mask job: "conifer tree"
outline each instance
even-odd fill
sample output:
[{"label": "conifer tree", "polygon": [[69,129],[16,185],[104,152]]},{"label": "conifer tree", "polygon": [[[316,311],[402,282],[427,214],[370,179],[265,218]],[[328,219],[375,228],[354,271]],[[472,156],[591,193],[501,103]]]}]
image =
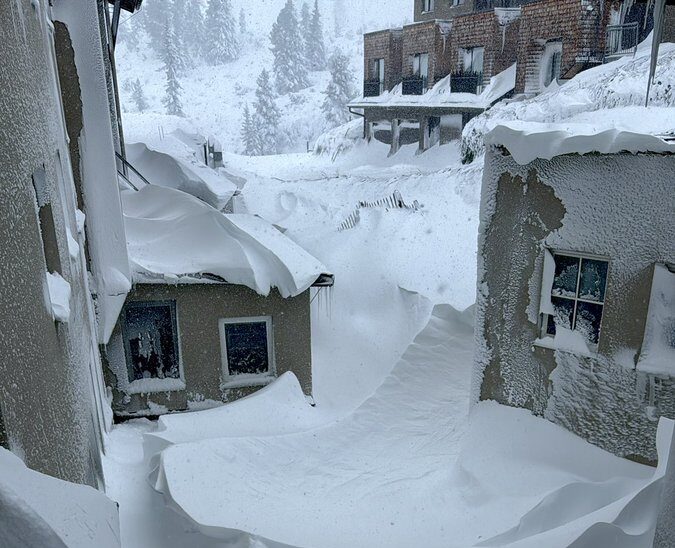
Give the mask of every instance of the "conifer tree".
[{"label": "conifer tree", "polygon": [[174,8],[174,21],[180,22],[177,26],[176,31],[181,46],[188,49],[194,55],[201,55],[202,46],[202,42],[204,35],[204,20],[201,8],[201,3],[190,0],[173,0]]},{"label": "conifer tree", "polygon": [[138,112],[144,112],[149,106],[142,87],[140,80],[138,78],[133,82],[131,84],[131,97],[136,106]]},{"label": "conifer tree", "polygon": [[243,7],[242,7],[240,11],[239,18],[239,31],[241,36],[246,36],[248,33],[248,26],[247,22],[246,13]]},{"label": "conifer tree", "polygon": [[343,35],[344,31],[343,24],[343,20],[346,14],[343,0],[334,0],[333,3],[334,32],[335,37],[339,37]]},{"label": "conifer tree", "polygon": [[308,3],[303,1],[300,13],[300,23],[299,21],[301,37],[306,41],[309,35],[310,26],[311,22],[311,14]]},{"label": "conifer tree", "polygon": [[[169,10],[164,22],[163,41],[163,46],[161,50],[161,58],[165,65],[171,65],[173,71],[177,74],[184,72],[189,64],[186,54],[184,45],[182,44],[176,29],[174,22],[176,20],[173,11]],[[172,8],[173,2],[169,2],[168,8]]]},{"label": "conifer tree", "polygon": [[322,107],[324,113],[329,124],[334,127],[342,124],[348,121],[350,117],[347,106],[349,100],[353,97],[354,93],[352,85],[352,77],[349,65],[349,58],[337,50],[330,58],[328,63],[331,76],[331,80],[325,92],[325,98]]},{"label": "conifer tree", "polygon": [[177,72],[177,67],[180,63],[179,54],[176,44],[175,33],[173,27],[173,18],[171,13],[169,13],[165,24],[165,43],[163,59],[166,78],[165,96],[163,101],[167,114],[183,116],[181,97],[182,88],[178,79]]},{"label": "conifer tree", "polygon": [[245,105],[243,119],[240,133],[243,146],[243,150],[242,151],[244,155],[253,156],[261,154],[260,142],[258,132],[258,126],[255,114],[252,114],[248,104]]},{"label": "conifer tree", "polygon": [[300,29],[292,0],[288,0],[279,14],[277,19],[273,26],[270,38],[272,45],[272,51],[274,55],[274,72],[277,89],[282,94],[296,92],[309,86],[304,56],[304,42],[300,34]]},{"label": "conifer tree", "polygon": [[146,31],[150,39],[150,45],[156,52],[160,54],[164,43],[164,30],[168,11],[162,0],[146,0],[143,4],[143,8],[140,12],[143,18],[143,23]]},{"label": "conifer tree", "polygon": [[310,70],[317,71],[325,70],[326,66],[326,59],[323,30],[320,11],[319,12],[318,0],[315,0],[314,7],[306,36],[305,45],[306,45],[305,56],[309,64]]},{"label": "conifer tree", "polygon": [[204,57],[210,65],[215,65],[235,61],[239,55],[239,44],[237,38],[236,24],[231,5],[230,0],[209,0],[204,22]]},{"label": "conifer tree", "polygon": [[254,104],[255,112],[253,125],[258,136],[259,144],[259,154],[275,154],[279,152],[280,148],[280,134],[279,130],[280,118],[280,113],[275,101],[273,92],[271,86],[270,76],[268,71],[264,69],[257,79],[256,100]]}]

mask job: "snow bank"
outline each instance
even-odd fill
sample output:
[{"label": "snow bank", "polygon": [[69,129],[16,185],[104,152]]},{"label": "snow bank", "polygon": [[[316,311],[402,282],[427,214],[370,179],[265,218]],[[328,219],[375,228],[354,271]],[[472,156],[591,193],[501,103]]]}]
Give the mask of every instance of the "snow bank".
[{"label": "snow bank", "polygon": [[609,545],[619,548],[652,548],[660,504],[672,446],[675,442],[675,421],[662,418],[659,424],[657,435],[657,445],[659,457],[659,464],[652,477],[645,481],[633,480],[629,478],[611,477],[603,481],[594,482],[576,481],[563,486],[544,497],[540,503],[524,515],[517,526],[502,534],[480,543],[479,546],[496,546],[517,548],[538,548],[542,546],[567,546],[577,548],[592,548]]},{"label": "snow bank", "polygon": [[54,319],[61,322],[67,323],[70,318],[70,308],[71,286],[60,274],[47,272],[47,278],[51,307],[51,312]]},{"label": "snow bank", "polygon": [[[565,123],[586,113],[597,112],[597,121],[604,117],[608,126],[630,120],[631,114],[625,111],[626,116],[616,116],[613,110],[620,107],[644,106],[651,53],[651,39],[641,44],[635,57],[625,57],[613,62],[586,70],[560,87],[552,88],[531,99],[506,101],[496,104],[489,110],[469,122],[463,131],[462,154],[463,158],[478,158],[484,150],[484,136],[497,126],[515,121],[545,123]],[[672,91],[675,87],[675,44],[662,44],[657,70],[657,77],[650,96],[650,107],[675,107],[675,95]],[[667,118],[673,121],[673,114],[668,114]]]},{"label": "snow bank", "polygon": [[[237,190],[237,186],[198,160],[185,144],[181,143],[181,147],[174,147],[170,154],[144,143],[127,144],[127,157],[130,162],[152,184],[177,189],[199,198],[219,210],[224,208]],[[130,177],[137,187],[143,187],[144,183],[131,172]]]},{"label": "snow bank", "polygon": [[28,469],[20,459],[5,449],[0,448],[0,537],[4,548],[23,548],[27,547],[54,548],[120,548],[120,538],[117,507],[113,502],[97,491],[89,487],[69,483]]},{"label": "snow bank", "polygon": [[305,430],[317,423],[310,415],[314,411],[304,394],[296,377],[292,372],[286,372],[270,384],[249,396],[215,408],[191,413],[164,415],[159,418],[157,431],[144,434],[144,453],[147,460],[156,464],[158,459],[150,460],[167,447],[173,445],[209,439],[228,437],[279,435]]},{"label": "snow bank", "polygon": [[225,215],[196,198],[177,190],[151,185],[138,191],[123,191],[122,197],[131,268],[136,281],[155,281],[190,282],[200,275],[215,275],[230,283],[245,285],[262,295],[268,295],[272,288],[277,288],[283,297],[295,296],[307,290],[327,269],[322,264],[261,218],[248,215]]},{"label": "snow bank", "polygon": [[[646,538],[652,533],[661,472],[613,456],[528,411],[485,402],[475,406],[467,431],[468,393],[472,347],[472,315],[438,305],[427,327],[421,332],[377,392],[349,417],[320,428],[295,434],[239,436],[240,426],[223,424],[217,435],[229,431],[228,437],[173,445],[161,453],[156,485],[176,511],[191,520],[203,534],[229,540],[250,535],[268,547],[277,542],[300,547],[387,546],[466,547],[490,537],[489,546],[503,546],[520,539],[546,539],[563,531],[563,538],[579,538],[592,524],[612,519],[617,529],[638,530]],[[255,398],[241,401],[237,414],[252,410],[251,424],[257,421]],[[215,415],[195,415],[184,420],[186,426],[213,419]],[[562,543],[533,541],[532,546],[567,546]],[[584,513],[596,511],[590,523],[582,518]],[[615,518],[633,512],[632,522]],[[594,546],[608,545],[607,536]],[[213,427],[202,426],[209,435]]]}]

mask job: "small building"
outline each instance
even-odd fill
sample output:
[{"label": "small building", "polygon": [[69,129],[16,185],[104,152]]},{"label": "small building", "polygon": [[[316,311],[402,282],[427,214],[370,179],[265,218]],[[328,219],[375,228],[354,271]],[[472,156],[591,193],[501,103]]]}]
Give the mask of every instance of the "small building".
[{"label": "small building", "polygon": [[675,418],[675,228],[672,221],[675,210],[675,141],[657,135],[673,135],[672,115],[668,109],[646,109],[643,117],[632,115],[636,126],[650,119],[651,134],[641,134],[640,128],[602,128],[602,110],[592,126],[569,124],[563,127],[517,122],[495,128],[486,138],[486,160],[482,194],[476,335],[475,398],[530,409],[595,444],[618,455],[649,463],[657,459],[653,441],[659,416]]},{"label": "small building", "polygon": [[273,226],[256,216],[244,214],[224,214],[193,196],[171,188],[147,186],[137,192],[130,190],[122,193],[133,286],[104,353],[106,383],[113,389],[113,411],[118,417],[151,416],[215,405],[242,397],[268,384],[288,370],[294,373],[306,395],[312,394],[310,288],[325,288],[333,285],[333,278],[324,266]]}]

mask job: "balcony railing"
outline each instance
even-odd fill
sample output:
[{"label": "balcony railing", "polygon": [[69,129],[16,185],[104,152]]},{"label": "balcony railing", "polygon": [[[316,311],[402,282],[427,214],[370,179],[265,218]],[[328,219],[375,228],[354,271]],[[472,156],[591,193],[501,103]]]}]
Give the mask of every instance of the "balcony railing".
[{"label": "balcony railing", "polygon": [[405,78],[402,79],[402,95],[423,95],[426,91],[428,84],[428,79],[423,77],[417,76]]},{"label": "balcony railing", "polygon": [[384,82],[377,79],[372,80],[368,80],[364,81],[364,88],[363,97],[375,97],[381,95],[384,91]]},{"label": "balcony railing", "polygon": [[452,93],[463,93],[480,94],[483,90],[483,73],[473,72],[458,72],[451,75],[450,85]]},{"label": "balcony railing", "polygon": [[607,30],[605,50],[605,61],[616,59],[623,56],[630,55],[634,55],[637,49],[639,38],[639,25],[636,21],[628,24],[607,26]]}]

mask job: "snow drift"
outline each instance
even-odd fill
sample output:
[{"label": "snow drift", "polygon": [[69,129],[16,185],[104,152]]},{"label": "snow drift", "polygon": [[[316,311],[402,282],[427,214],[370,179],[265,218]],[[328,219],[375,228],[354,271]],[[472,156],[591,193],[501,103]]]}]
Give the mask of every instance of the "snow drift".
[{"label": "snow drift", "polygon": [[217,276],[230,283],[244,285],[263,295],[268,295],[272,288],[277,288],[283,297],[295,296],[307,290],[328,269],[275,228],[260,218],[252,215],[225,215],[194,197],[177,190],[151,185],[137,191],[122,191],[123,208],[131,267],[136,281],[158,281],[189,282],[204,275]]},{"label": "snow drift", "polygon": [[66,482],[28,469],[20,459],[7,450],[0,448],[0,537],[3,548],[39,547],[44,548],[120,548],[120,541],[117,505],[95,489]]}]

